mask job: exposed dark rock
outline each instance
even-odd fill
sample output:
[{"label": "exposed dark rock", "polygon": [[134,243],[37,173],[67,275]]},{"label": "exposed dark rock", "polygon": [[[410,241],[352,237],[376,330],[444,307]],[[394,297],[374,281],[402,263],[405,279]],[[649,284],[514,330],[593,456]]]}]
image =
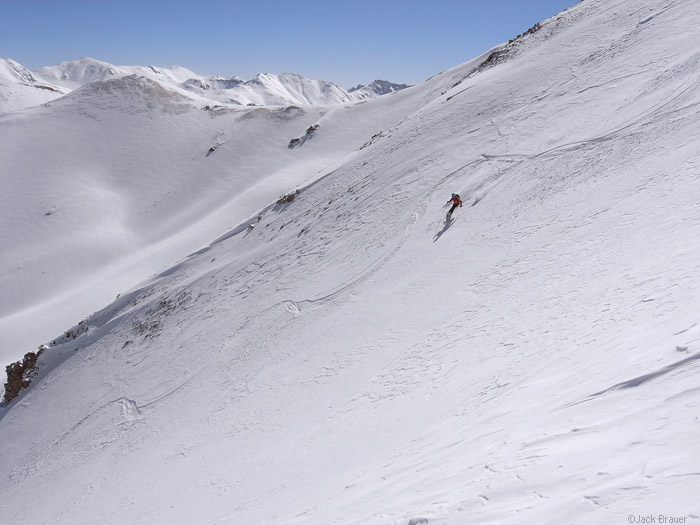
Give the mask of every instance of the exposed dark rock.
[{"label": "exposed dark rock", "polygon": [[276,202],[277,205],[283,205],[281,204],[291,203],[296,197],[296,196],[300,194],[300,190],[297,189],[296,191],[285,195],[281,197]]},{"label": "exposed dark rock", "polygon": [[6,365],[7,381],[4,386],[3,404],[8,404],[19,395],[20,391],[30,385],[31,381],[36,375],[36,369],[38,358],[43,353],[43,346],[36,352],[30,352],[25,355],[22,361],[18,361],[7,366]]},{"label": "exposed dark rock", "polygon": [[295,147],[303,145],[305,142],[313,137],[316,131],[320,126],[318,123],[307,128],[304,136],[291,139],[288,145],[288,149],[294,149]]}]

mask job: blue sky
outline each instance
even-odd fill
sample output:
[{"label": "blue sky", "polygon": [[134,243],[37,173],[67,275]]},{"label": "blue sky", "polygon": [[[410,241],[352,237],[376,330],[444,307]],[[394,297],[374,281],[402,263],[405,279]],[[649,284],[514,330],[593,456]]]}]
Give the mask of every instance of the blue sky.
[{"label": "blue sky", "polygon": [[87,56],[117,65],[184,66],[201,75],[238,76],[247,80],[262,72],[271,73],[296,72],[308,78],[332,81],[346,88],[380,78],[396,82],[415,84],[441,71],[466,61],[574,4],[578,0],[344,0],[167,1],[91,0],[0,0],[0,58],[10,58],[31,69]]}]

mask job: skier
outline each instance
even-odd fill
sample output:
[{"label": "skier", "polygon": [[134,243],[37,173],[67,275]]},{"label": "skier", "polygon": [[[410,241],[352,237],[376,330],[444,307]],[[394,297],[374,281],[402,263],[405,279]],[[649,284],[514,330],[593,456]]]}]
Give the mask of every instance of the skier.
[{"label": "skier", "polygon": [[449,221],[453,218],[452,217],[453,212],[457,206],[462,207],[462,201],[459,195],[454,193],[453,193],[450,200],[447,201],[447,203],[453,203],[452,207],[451,208],[447,214],[447,216],[446,220]]}]

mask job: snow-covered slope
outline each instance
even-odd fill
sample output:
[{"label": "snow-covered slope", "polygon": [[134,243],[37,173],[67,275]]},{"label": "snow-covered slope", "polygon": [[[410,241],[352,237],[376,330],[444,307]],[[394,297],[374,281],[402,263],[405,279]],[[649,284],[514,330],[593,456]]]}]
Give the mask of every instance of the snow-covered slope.
[{"label": "snow-covered slope", "polygon": [[[149,275],[207,243],[221,231],[244,220],[301,183],[318,177],[379,133],[434,98],[473,66],[468,64],[415,90],[407,90],[385,100],[378,99],[353,105],[258,107],[254,108],[213,105],[206,99],[192,100],[191,95],[171,85],[136,74],[124,76],[110,74],[108,68],[82,66],[72,79],[87,76],[94,80],[43,107],[0,116],[0,158],[1,170],[0,218],[2,222],[0,262],[0,356],[4,362],[17,359]],[[311,141],[305,130],[317,125]]]},{"label": "snow-covered slope", "polygon": [[56,86],[38,79],[28,70],[13,60],[0,58],[0,113],[12,111],[41,104],[64,95],[65,91]]},{"label": "snow-covered slope", "polygon": [[[504,48],[475,74],[472,67],[458,68],[377,103],[376,109],[408,96],[419,109],[342,159],[289,202],[271,205],[71,329],[42,353],[35,382],[0,413],[0,514],[17,523],[247,523],[322,524],[602,523],[700,520],[700,445],[697,440],[700,360],[700,169],[698,4],[690,1],[586,0]],[[452,224],[443,224],[445,200],[456,190],[466,200]],[[292,153],[320,143],[323,121],[315,136]],[[357,118],[337,123],[330,137]],[[373,101],[334,114],[358,111]]]}]

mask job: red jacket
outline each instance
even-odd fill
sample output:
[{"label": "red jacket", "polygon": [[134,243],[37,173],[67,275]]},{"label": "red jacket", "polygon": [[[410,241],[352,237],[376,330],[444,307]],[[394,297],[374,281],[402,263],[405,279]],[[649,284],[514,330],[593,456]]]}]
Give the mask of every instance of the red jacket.
[{"label": "red jacket", "polygon": [[459,196],[457,195],[456,195],[453,197],[448,201],[447,201],[448,203],[453,202],[455,206],[459,205],[460,207],[462,204],[462,202]]}]

